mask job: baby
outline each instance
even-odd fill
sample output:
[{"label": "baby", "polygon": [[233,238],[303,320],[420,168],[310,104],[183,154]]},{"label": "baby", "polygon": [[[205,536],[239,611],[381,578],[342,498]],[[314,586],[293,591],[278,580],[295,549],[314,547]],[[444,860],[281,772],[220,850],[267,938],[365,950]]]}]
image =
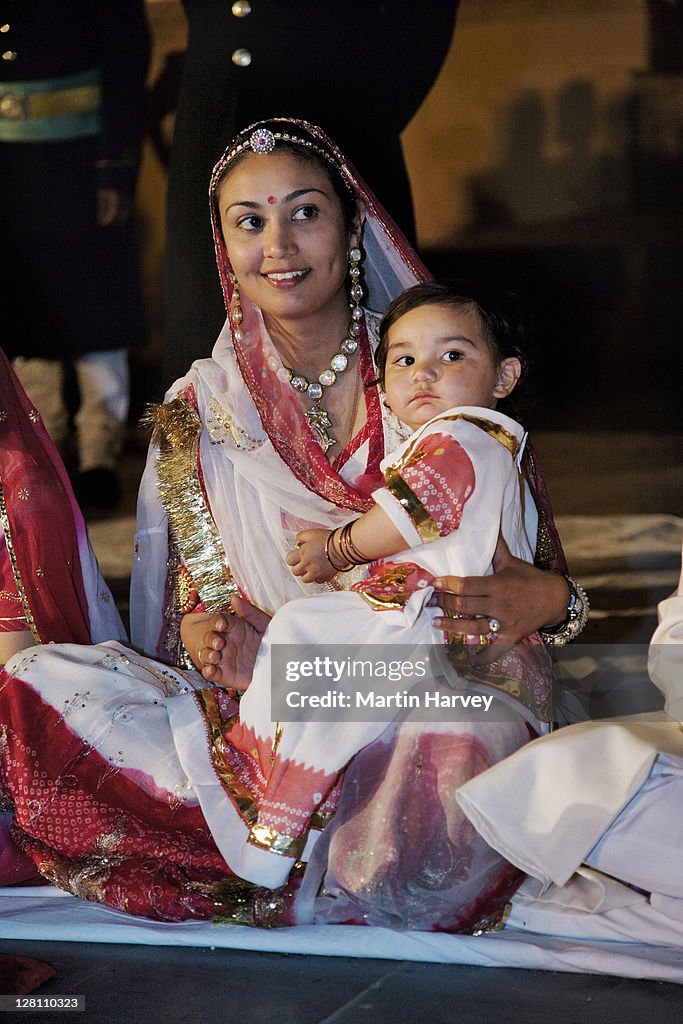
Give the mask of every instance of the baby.
[{"label": "baby", "polygon": [[[385,487],[372,494],[376,504],[370,511],[335,531],[306,530],[296,535],[297,548],[286,557],[293,573],[305,582],[325,582],[358,564],[374,563],[369,578],[351,587],[374,608],[404,607],[416,589],[423,589],[433,578],[426,563],[440,574],[458,571],[444,560],[444,548],[452,552],[464,576],[463,562],[474,558],[482,571],[488,571],[505,507],[516,504],[519,489],[516,472],[525,437],[523,429],[508,417],[491,411],[514,390],[522,374],[525,325],[515,304],[506,298],[455,285],[433,282],[409,288],[391,304],[380,324],[380,340],[376,356],[380,380],[393,413],[415,433],[406,444],[383,460]],[[520,515],[513,518],[515,529],[522,525],[522,535],[503,529],[506,539],[517,543],[521,557],[531,558]],[[426,557],[423,549],[414,563],[415,548],[443,539]],[[398,562],[378,561],[397,554]],[[501,487],[507,493],[503,505]]]}]

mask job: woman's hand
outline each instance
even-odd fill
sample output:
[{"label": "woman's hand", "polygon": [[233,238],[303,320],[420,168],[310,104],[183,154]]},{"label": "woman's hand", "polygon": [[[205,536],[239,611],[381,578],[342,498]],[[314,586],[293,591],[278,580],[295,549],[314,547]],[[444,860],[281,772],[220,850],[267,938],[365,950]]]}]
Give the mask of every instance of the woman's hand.
[{"label": "woman's hand", "polygon": [[181,622],[181,638],[186,649],[203,677],[212,682],[244,691],[249,685],[262,636],[271,617],[239,596],[233,596],[231,603],[234,615],[223,613],[191,613],[184,616]]},{"label": "woman's hand", "polygon": [[[568,585],[562,575],[540,569],[511,555],[506,542],[500,537],[493,560],[494,574],[481,577],[444,577],[433,581],[436,592],[429,603],[443,610],[443,617],[434,619],[434,627],[444,630],[448,639],[449,634],[479,635],[494,632],[497,641],[511,645],[538,629],[565,620],[570,595]],[[491,622],[499,629],[491,629]]]},{"label": "woman's hand", "polygon": [[296,547],[286,555],[285,561],[290,567],[294,576],[299,577],[306,583],[322,583],[334,578],[338,571],[331,564],[326,553],[326,544],[330,531],[322,529],[310,529],[299,532],[295,537]]}]

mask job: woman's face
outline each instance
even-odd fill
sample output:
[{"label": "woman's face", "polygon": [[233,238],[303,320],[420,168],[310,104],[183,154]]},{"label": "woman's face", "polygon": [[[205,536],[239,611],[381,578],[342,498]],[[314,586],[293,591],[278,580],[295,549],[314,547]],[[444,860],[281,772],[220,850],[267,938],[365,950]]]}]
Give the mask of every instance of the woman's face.
[{"label": "woman's face", "polygon": [[266,314],[282,319],[299,319],[323,313],[342,301],[346,303],[345,282],[349,244],[356,244],[345,228],[341,204],[327,175],[318,165],[300,160],[293,154],[285,151],[280,153],[247,155],[218,187],[218,202],[222,231],[233,271],[238,281],[241,294],[246,296]]}]

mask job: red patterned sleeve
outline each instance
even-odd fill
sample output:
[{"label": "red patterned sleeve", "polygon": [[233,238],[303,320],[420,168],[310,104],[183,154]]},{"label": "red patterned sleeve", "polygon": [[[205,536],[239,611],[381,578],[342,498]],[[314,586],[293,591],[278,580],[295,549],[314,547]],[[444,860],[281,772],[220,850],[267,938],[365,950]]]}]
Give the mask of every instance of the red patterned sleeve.
[{"label": "red patterned sleeve", "polygon": [[[469,455],[450,435],[435,431],[422,438],[405,462],[399,462],[385,471],[385,488],[400,505],[410,518],[421,540],[427,542],[450,533],[459,527],[464,507],[475,489],[475,471]],[[380,499],[379,503],[388,511],[386,502]]]}]

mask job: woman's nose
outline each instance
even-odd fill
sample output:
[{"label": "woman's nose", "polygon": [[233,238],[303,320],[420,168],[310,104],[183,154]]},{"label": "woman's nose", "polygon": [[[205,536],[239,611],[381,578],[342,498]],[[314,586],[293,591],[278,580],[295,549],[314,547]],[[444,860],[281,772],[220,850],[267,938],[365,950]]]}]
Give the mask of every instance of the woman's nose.
[{"label": "woman's nose", "polygon": [[274,219],[266,226],[265,236],[263,242],[265,255],[275,258],[278,258],[291,253],[296,249],[295,242],[291,227],[288,222],[280,222]]}]

